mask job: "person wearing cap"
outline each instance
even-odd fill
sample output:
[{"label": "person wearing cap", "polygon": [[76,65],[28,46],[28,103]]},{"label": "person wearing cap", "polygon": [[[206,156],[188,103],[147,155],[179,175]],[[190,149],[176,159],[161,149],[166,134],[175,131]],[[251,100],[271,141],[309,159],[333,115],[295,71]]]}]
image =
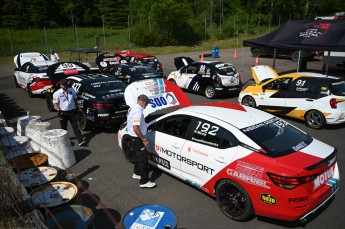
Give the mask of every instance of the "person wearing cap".
[{"label": "person wearing cap", "polygon": [[59,57],[57,53],[53,50],[50,50],[51,57],[51,61],[58,62],[59,62]]},{"label": "person wearing cap", "polygon": [[68,121],[71,123],[74,133],[80,146],[81,146],[85,145],[85,141],[84,141],[81,133],[79,128],[78,128],[76,115],[75,106],[77,103],[77,96],[75,91],[74,88],[68,87],[68,82],[65,78],[60,81],[60,89],[56,91],[53,95],[53,103],[54,107],[58,112],[58,113],[61,129],[67,130],[67,127]]},{"label": "person wearing cap", "polygon": [[149,98],[143,94],[138,96],[137,102],[134,106],[130,108],[127,118],[127,126],[129,135],[131,136],[130,145],[134,152],[135,153],[134,170],[132,177],[135,179],[139,179],[139,186],[142,188],[152,188],[157,185],[153,182],[149,181],[148,159],[147,157],[146,148],[150,143],[145,139],[145,135],[147,131],[147,124],[145,121],[143,112],[149,102]]}]

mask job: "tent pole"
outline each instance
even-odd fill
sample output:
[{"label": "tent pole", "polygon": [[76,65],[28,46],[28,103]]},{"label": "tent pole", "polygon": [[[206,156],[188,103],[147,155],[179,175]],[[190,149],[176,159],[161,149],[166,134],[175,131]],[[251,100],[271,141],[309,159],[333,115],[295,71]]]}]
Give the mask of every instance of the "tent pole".
[{"label": "tent pole", "polygon": [[297,73],[298,72],[299,72],[301,65],[301,52],[303,51],[299,50],[298,63]]},{"label": "tent pole", "polygon": [[245,52],[244,47],[243,45],[242,52],[242,74],[244,71],[244,50]]},{"label": "tent pole", "polygon": [[277,50],[278,49],[274,48],[273,59],[273,69],[275,69],[276,56]]},{"label": "tent pole", "polygon": [[328,51],[328,53],[326,63],[325,75],[328,75],[329,61],[330,55],[330,51]]}]

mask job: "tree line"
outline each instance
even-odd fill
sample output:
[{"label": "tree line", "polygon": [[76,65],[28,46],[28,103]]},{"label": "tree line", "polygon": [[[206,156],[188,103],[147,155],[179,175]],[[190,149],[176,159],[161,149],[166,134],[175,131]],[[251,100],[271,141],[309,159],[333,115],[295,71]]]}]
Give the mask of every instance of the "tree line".
[{"label": "tree line", "polygon": [[192,44],[205,38],[205,30],[213,31],[208,28],[220,28],[219,39],[235,36],[239,33],[254,33],[255,27],[261,25],[277,26],[289,19],[301,20],[306,19],[313,19],[317,16],[333,14],[337,12],[345,11],[345,0],[332,0],[331,5],[329,0],[293,0],[289,1],[283,0],[115,0],[1,0],[0,5],[1,14],[0,19],[0,25],[5,28],[17,29],[70,27],[74,29],[78,27],[88,27],[129,28],[133,33],[133,41],[140,46],[156,46]]}]

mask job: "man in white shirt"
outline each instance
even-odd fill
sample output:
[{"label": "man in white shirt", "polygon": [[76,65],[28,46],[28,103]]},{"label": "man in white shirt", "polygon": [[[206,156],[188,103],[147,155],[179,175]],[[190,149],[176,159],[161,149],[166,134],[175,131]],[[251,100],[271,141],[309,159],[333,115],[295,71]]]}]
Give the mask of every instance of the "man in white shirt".
[{"label": "man in white shirt", "polygon": [[157,185],[153,182],[149,181],[148,160],[147,155],[146,148],[150,143],[145,139],[145,135],[147,131],[147,124],[145,121],[143,112],[147,105],[148,105],[149,101],[148,97],[143,94],[138,96],[137,104],[130,108],[127,119],[127,124],[128,132],[131,137],[130,144],[131,147],[135,153],[135,158],[134,171],[132,177],[135,179],[139,179],[139,186],[142,188],[152,188]]},{"label": "man in white shirt", "polygon": [[61,129],[67,130],[67,127],[68,121],[71,123],[74,133],[77,139],[80,146],[84,146],[86,143],[83,138],[77,124],[77,120],[75,108],[75,104],[77,104],[77,97],[76,93],[74,89],[70,87],[68,87],[68,83],[66,79],[62,79],[60,82],[60,89],[56,91],[53,95],[53,101],[54,107],[58,112],[58,113]]},{"label": "man in white shirt", "polygon": [[59,57],[57,53],[53,50],[50,50],[51,57],[51,61],[58,62],[59,62]]}]

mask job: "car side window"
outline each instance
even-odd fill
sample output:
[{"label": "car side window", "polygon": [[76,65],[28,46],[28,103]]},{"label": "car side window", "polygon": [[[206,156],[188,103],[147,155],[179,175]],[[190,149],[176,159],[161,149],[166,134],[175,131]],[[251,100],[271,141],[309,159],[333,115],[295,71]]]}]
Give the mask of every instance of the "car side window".
[{"label": "car side window", "polygon": [[225,148],[229,148],[237,145],[238,143],[237,139],[228,131],[218,125],[203,119],[195,119],[191,127],[192,132],[190,140],[194,142],[222,149]]},{"label": "car side window", "polygon": [[320,91],[320,86],[317,81],[317,79],[315,79],[308,77],[299,77],[294,83],[293,91],[295,92],[308,94],[314,96],[315,96],[319,95]]},{"label": "car side window", "polygon": [[291,82],[292,78],[279,78],[269,83],[266,88],[268,89],[277,90],[288,90]]},{"label": "car side window", "polygon": [[157,122],[155,125],[154,129],[157,131],[171,135],[172,135],[176,137],[185,138],[188,128],[191,122],[191,118],[189,116],[177,115],[179,116],[174,116],[166,118]]}]

